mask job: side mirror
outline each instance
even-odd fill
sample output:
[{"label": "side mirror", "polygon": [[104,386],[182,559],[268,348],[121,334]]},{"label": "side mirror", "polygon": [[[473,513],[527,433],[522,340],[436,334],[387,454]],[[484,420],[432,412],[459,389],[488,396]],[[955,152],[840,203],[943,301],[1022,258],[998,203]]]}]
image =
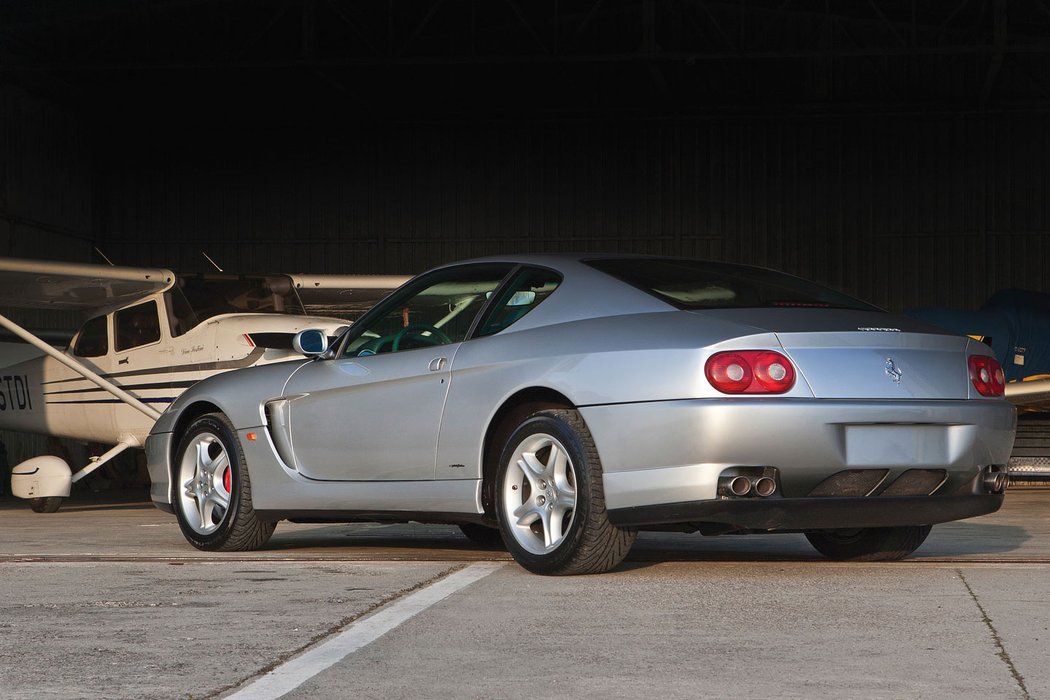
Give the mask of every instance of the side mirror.
[{"label": "side mirror", "polygon": [[295,351],[309,357],[316,357],[325,353],[328,348],[328,341],[327,336],[324,331],[316,329],[307,329],[297,333],[292,340],[292,345]]}]

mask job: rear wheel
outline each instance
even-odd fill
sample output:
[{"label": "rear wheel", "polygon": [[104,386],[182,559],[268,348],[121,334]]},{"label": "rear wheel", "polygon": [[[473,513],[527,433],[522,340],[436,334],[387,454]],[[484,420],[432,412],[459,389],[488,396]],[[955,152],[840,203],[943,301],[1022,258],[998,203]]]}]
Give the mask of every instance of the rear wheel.
[{"label": "rear wheel", "polygon": [[877,528],[864,528],[848,530],[829,530],[813,531],[805,533],[808,540],[818,552],[831,559],[847,561],[890,561],[902,559],[916,550],[924,541],[932,529],[931,525]]},{"label": "rear wheel", "polygon": [[636,530],[616,527],[609,522],[605,506],[601,464],[592,438],[581,416],[574,410],[561,409],[538,412],[523,422],[510,437],[502,454],[496,482],[498,521],[508,550],[519,564],[533,573],[557,575],[601,573],[612,569],[623,560],[636,539]]},{"label": "rear wheel", "polygon": [[44,497],[40,498],[34,498],[28,499],[29,506],[34,513],[56,513],[60,508],[63,501],[63,497]]},{"label": "rear wheel", "polygon": [[233,426],[222,413],[203,415],[192,423],[180,441],[176,455],[174,480],[176,489],[175,510],[180,527],[187,540],[198,549],[214,551],[241,551],[257,549],[264,545],[275,529],[275,523],[260,521],[252,508],[250,477]]}]

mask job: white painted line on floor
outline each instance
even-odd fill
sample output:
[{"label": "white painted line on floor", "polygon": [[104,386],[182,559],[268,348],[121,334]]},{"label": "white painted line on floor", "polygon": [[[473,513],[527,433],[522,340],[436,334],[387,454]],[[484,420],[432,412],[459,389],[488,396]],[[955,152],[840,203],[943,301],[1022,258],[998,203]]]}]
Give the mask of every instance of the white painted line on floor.
[{"label": "white painted line on floor", "polygon": [[255,681],[228,696],[226,700],[274,700],[293,690],[305,682],[447,597],[492,573],[506,564],[495,562],[485,562],[471,565],[376,612],[353,623],[335,637],[277,667]]}]

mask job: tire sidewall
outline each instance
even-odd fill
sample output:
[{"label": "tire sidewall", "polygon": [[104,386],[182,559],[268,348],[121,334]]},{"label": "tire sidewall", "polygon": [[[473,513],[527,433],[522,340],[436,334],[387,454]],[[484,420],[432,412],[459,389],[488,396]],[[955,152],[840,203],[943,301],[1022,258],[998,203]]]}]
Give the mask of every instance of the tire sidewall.
[{"label": "tire sidewall", "polygon": [[[173,463],[173,480],[175,513],[181,530],[185,538],[194,546],[200,549],[217,549],[227,540],[234,525],[235,515],[240,508],[242,475],[245,465],[240,443],[232,427],[223,415],[217,414],[207,414],[193,421],[180,440]],[[201,534],[188,525],[183,509],[182,493],[185,481],[180,474],[181,465],[187,448],[195,438],[204,433],[210,433],[218,438],[229,459],[231,474],[230,502],[222,521],[215,531],[207,534]]]},{"label": "tire sidewall", "polygon": [[[550,573],[561,569],[576,553],[584,536],[584,524],[591,507],[590,490],[591,469],[584,449],[577,431],[557,415],[545,411],[533,415],[522,423],[509,437],[500,456],[496,485],[497,517],[501,534],[508,550],[520,565],[535,573]],[[567,534],[559,545],[549,553],[538,555],[528,551],[519,544],[504,514],[505,508],[503,486],[512,457],[521,443],[528,438],[539,433],[545,433],[557,439],[566,450],[573,466],[576,488],[576,501],[572,523]]]},{"label": "tire sidewall", "polygon": [[836,531],[817,531],[805,533],[807,538],[817,551],[833,560],[846,561],[893,561],[901,559],[915,551],[926,539],[933,526],[909,526],[862,528],[856,532],[847,534]]}]

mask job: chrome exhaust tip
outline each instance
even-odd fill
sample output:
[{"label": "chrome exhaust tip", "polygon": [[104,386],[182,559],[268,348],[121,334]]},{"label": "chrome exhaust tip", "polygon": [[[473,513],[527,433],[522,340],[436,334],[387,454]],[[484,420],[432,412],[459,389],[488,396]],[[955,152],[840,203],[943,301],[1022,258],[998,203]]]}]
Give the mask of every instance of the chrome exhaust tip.
[{"label": "chrome exhaust tip", "polygon": [[747,495],[751,492],[752,486],[751,482],[747,477],[737,476],[732,479],[728,484],[728,488],[731,494],[738,497],[742,497]]},{"label": "chrome exhaust tip", "polygon": [[774,479],[765,476],[758,479],[754,482],[754,492],[760,497],[767,497],[772,495],[776,490],[776,483]]},{"label": "chrome exhaust tip", "polygon": [[985,472],[983,479],[984,488],[988,491],[994,494],[999,494],[1004,493],[1009,484],[1009,476],[1005,471],[1001,471],[995,467],[989,467]]}]

